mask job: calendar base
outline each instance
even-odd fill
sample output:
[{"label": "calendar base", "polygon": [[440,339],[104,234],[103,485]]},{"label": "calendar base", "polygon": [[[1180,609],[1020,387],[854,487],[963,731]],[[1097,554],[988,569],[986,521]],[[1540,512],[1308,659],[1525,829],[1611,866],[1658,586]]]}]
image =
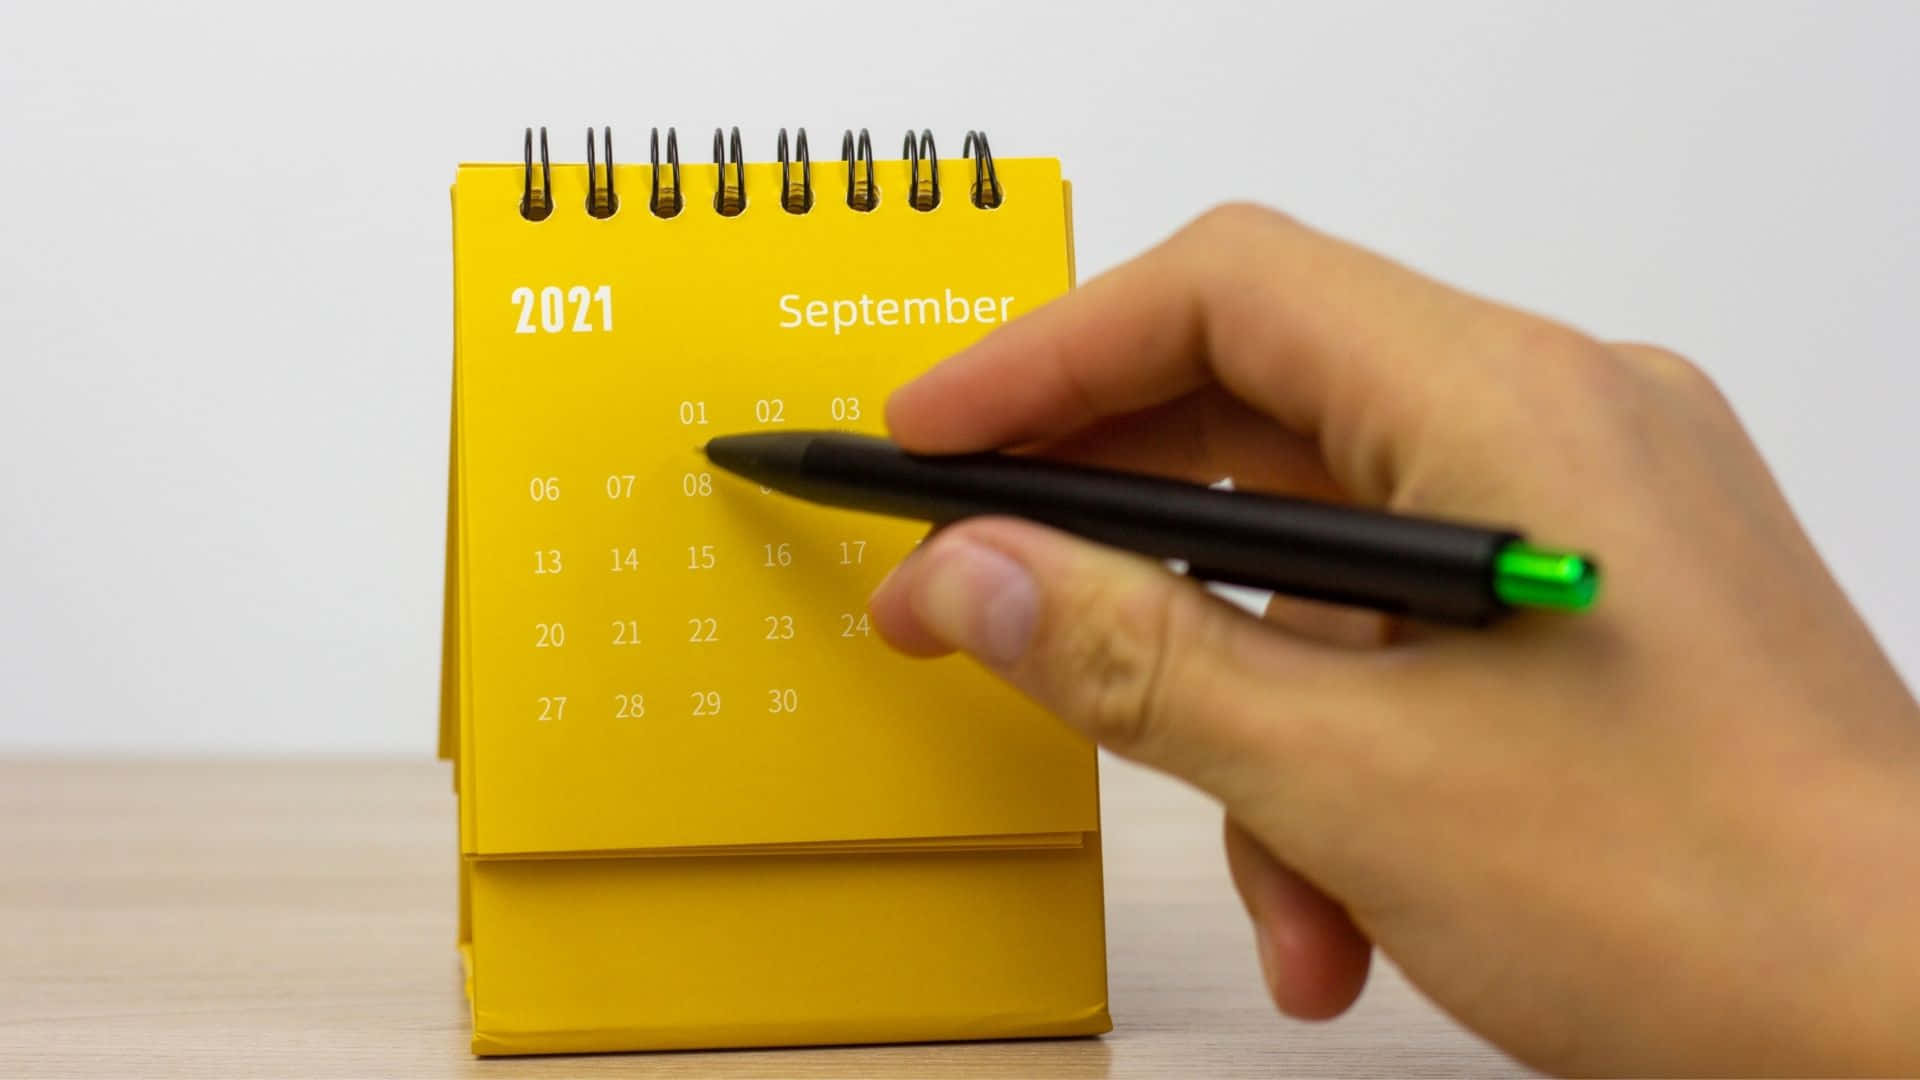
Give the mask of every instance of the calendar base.
[{"label": "calendar base", "polygon": [[462,933],[477,1055],[500,1055],[934,1041],[1087,1035],[1109,1031],[1098,833],[1087,832],[1077,844],[881,853],[860,851],[537,859],[464,859]]}]

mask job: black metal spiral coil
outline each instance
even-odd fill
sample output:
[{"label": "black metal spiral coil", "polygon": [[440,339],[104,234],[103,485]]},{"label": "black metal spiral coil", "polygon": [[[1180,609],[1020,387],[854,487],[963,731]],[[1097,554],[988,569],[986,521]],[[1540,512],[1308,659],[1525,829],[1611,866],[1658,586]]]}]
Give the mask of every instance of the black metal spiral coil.
[{"label": "black metal spiral coil", "polygon": [[[729,218],[747,210],[748,196],[743,145],[739,127],[714,129],[715,212]],[[799,127],[790,142],[787,128],[779,130],[775,152],[782,171],[778,203],[785,212],[798,215],[812,211],[815,199],[807,132]],[[676,128],[668,127],[665,136],[664,169],[660,128],[650,130],[651,182],[647,209],[658,218],[674,218],[686,208]],[[908,163],[909,184],[904,203],[918,212],[933,212],[942,202],[939,160],[931,130],[906,134],[901,157]],[[524,178],[518,212],[529,222],[545,221],[554,213],[555,203],[547,129],[538,128],[539,163],[535,169],[535,128],[528,127],[523,134]],[[620,209],[610,127],[601,127],[598,153],[592,127],[587,132],[585,212],[595,219],[613,218]],[[847,207],[861,213],[873,212],[881,203],[869,131],[847,129],[842,136],[841,157],[847,172],[845,199]],[[984,131],[968,130],[961,154],[974,165],[968,200],[976,208],[990,210],[1003,205],[1005,193]]]}]

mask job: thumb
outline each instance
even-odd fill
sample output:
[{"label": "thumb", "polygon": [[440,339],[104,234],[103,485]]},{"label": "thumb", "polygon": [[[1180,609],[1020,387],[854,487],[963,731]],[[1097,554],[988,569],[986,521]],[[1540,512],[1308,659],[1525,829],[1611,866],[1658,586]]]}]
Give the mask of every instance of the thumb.
[{"label": "thumb", "polygon": [[1288,637],[1148,559],[1095,545],[1044,527],[1013,519],[981,518],[949,526],[928,539],[877,591],[870,605],[878,630],[900,650],[925,655],[964,650],[1088,737],[1124,756],[1177,775],[1224,800],[1229,806],[1271,801],[1282,765],[1302,766],[1302,744],[1316,744],[1327,725],[1314,722],[1361,696],[1356,654]]}]

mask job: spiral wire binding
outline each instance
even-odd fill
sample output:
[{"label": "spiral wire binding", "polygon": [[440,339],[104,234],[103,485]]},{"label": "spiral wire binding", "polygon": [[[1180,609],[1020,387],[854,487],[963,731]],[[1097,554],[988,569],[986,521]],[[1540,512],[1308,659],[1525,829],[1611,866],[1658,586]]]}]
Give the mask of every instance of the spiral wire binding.
[{"label": "spiral wire binding", "polygon": [[[806,214],[814,207],[814,195],[807,132],[802,126],[791,143],[784,127],[778,133],[777,155],[781,168],[780,206],[790,214]],[[744,154],[739,127],[714,130],[714,161],[717,177],[714,209],[723,216],[737,216],[747,208]],[[673,218],[685,208],[676,128],[667,128],[664,171],[659,128],[650,133],[651,189],[648,208],[656,217]],[[935,210],[941,203],[939,163],[932,131],[923,128],[917,135],[909,129],[901,152],[910,169],[907,204],[920,213]],[[846,204],[856,212],[872,212],[880,203],[870,136],[866,129],[844,131],[840,153],[847,171]],[[554,202],[547,128],[539,128],[539,170],[534,169],[534,128],[527,127],[523,136],[524,182],[518,210],[527,221],[542,222],[553,214]],[[593,128],[587,128],[587,213],[598,220],[613,217],[619,210],[610,127],[601,127],[601,151],[596,155]],[[984,130],[967,131],[961,155],[972,160],[974,173],[969,195],[974,207],[992,210],[1003,204],[1005,195]]]},{"label": "spiral wire binding", "polygon": [[[857,144],[853,131],[847,130],[843,135],[841,156],[847,167],[847,205],[856,211],[870,212],[879,205],[879,190],[874,179],[874,162],[870,138],[867,129],[860,129]],[[858,163],[863,160],[865,165],[864,177],[859,175]]]},{"label": "spiral wire binding", "polygon": [[670,172],[670,183],[663,187],[662,178],[659,128],[652,129],[650,140],[650,154],[652,178],[650,208],[655,217],[670,218],[677,216],[684,207],[681,182],[680,161],[676,129],[669,127],[667,132],[666,151]]},{"label": "spiral wire binding", "polygon": [[587,213],[594,218],[603,219],[611,217],[618,209],[618,199],[614,189],[614,164],[610,128],[602,127],[605,163],[604,191],[601,186],[601,174],[595,162],[593,131],[590,126],[587,132],[587,166],[589,185],[589,192],[586,204]]},{"label": "spiral wire binding", "polygon": [[[812,208],[813,202],[810,155],[806,130],[802,127],[797,129],[797,136],[793,143],[791,157],[787,128],[780,129],[777,142],[777,156],[781,166],[781,206],[790,214],[804,214]],[[798,159],[800,166],[798,183],[796,184],[791,167],[793,157]]]},{"label": "spiral wire binding", "polygon": [[545,220],[553,211],[551,171],[546,127],[540,129],[540,163],[539,182],[536,188],[533,164],[533,128],[527,128],[524,137],[525,176],[519,213],[527,220],[536,222]]},{"label": "spiral wire binding", "polygon": [[[937,154],[931,130],[922,129],[917,145],[912,130],[906,134],[903,156],[910,162],[910,182],[908,202],[916,210],[924,212],[934,210],[940,203],[940,186]],[[923,160],[927,163],[926,174],[923,178],[921,165]]]},{"label": "spiral wire binding", "polygon": [[[715,164],[718,175],[715,199],[715,210],[723,216],[736,216],[746,208],[747,199],[744,177],[744,159],[739,128],[733,127],[729,139],[723,141],[722,130],[716,127],[713,140]],[[732,183],[728,182],[728,165],[732,167]]]},{"label": "spiral wire binding", "polygon": [[984,132],[969,130],[963,144],[962,157],[973,156],[975,168],[975,177],[971,190],[971,201],[975,207],[983,209],[996,209],[1003,203],[1004,193],[998,180],[993,158]]}]

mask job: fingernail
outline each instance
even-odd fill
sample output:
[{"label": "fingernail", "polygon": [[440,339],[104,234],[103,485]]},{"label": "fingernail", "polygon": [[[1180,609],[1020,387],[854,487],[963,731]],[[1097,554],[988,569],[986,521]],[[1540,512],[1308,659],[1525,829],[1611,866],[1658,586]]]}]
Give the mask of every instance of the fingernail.
[{"label": "fingernail", "polygon": [[1264,919],[1255,916],[1254,929],[1256,952],[1265,984],[1270,990],[1276,985],[1272,937]]},{"label": "fingernail", "polygon": [[1037,590],[1030,574],[1020,564],[999,551],[965,539],[954,538],[923,554],[930,556],[913,607],[932,634],[996,667],[1010,666],[1024,654],[1033,633],[1038,607]]},{"label": "fingernail", "polygon": [[[904,561],[888,569],[882,578],[869,595],[869,603],[886,591],[895,578],[904,562]],[[908,558],[912,557],[911,553]]]}]

